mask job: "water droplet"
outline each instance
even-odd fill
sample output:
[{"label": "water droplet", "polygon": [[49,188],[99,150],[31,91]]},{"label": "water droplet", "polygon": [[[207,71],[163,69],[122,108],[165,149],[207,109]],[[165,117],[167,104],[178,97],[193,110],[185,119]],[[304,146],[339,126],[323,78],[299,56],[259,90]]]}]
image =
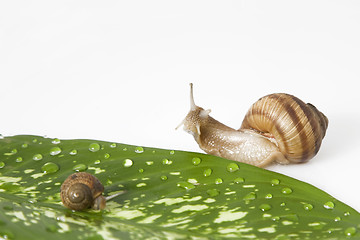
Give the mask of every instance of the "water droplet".
[{"label": "water droplet", "polygon": [[184,182],[181,182],[177,183],[177,186],[185,189],[188,190],[195,188],[196,187],[192,184],[188,182],[182,181]]},{"label": "water droplet", "polygon": [[52,162],[47,162],[49,163],[45,163],[41,168],[41,171],[45,173],[54,173],[58,171],[59,170],[59,166],[56,164]]},{"label": "water droplet", "polygon": [[337,222],[341,221],[341,217],[337,216],[339,217],[335,217],[334,221]]},{"label": "water droplet", "polygon": [[27,148],[28,146],[27,142],[26,144],[25,142],[23,145],[22,143],[22,148]]},{"label": "water droplet", "polygon": [[88,167],[84,164],[78,164],[74,166],[73,169],[74,171],[79,172],[85,171],[87,168]]},{"label": "water droplet", "polygon": [[266,199],[270,199],[274,196],[273,195],[269,193],[269,195],[268,193],[265,197]]},{"label": "water droplet", "polygon": [[115,143],[111,143],[113,144],[110,144],[111,149],[112,148],[116,148],[117,144]]},{"label": "water droplet", "polygon": [[267,211],[271,209],[272,208],[270,204],[261,204],[259,207],[260,210],[263,211]]},{"label": "water droplet", "polygon": [[38,161],[43,159],[43,156],[40,154],[36,154],[33,156],[33,160]]},{"label": "water droplet", "polygon": [[230,172],[234,172],[238,170],[239,170],[239,166],[235,163],[231,163],[227,165],[227,171]]},{"label": "water droplet", "polygon": [[59,144],[61,142],[60,139],[56,138],[52,140],[52,143],[55,144]]},{"label": "water droplet", "polygon": [[4,162],[0,162],[0,169],[4,168],[5,167],[5,163]]},{"label": "water droplet", "polygon": [[17,161],[18,163],[23,161],[23,158],[21,157],[17,157],[16,159],[16,163]]},{"label": "water droplet", "polygon": [[96,152],[100,150],[101,147],[100,146],[98,143],[91,143],[89,146],[89,150],[92,152]]},{"label": "water droplet", "polygon": [[74,150],[71,150],[69,154],[73,156],[77,154],[78,153],[76,149],[72,149]]},{"label": "water droplet", "polygon": [[61,153],[61,149],[58,147],[54,147],[50,149],[50,155],[54,156],[57,155]]},{"label": "water droplet", "polygon": [[325,207],[323,208],[330,209],[334,209],[335,205],[333,202],[329,201],[330,202],[326,202],[323,206]]},{"label": "water droplet", "polygon": [[160,179],[164,181],[168,179],[169,178],[165,175],[161,176]]},{"label": "water droplet", "polygon": [[303,205],[303,208],[308,211],[311,211],[313,209],[313,205],[307,203]]},{"label": "water droplet", "polygon": [[167,165],[173,164],[172,163],[172,161],[166,158],[162,160],[162,164]]},{"label": "water droplet", "polygon": [[101,160],[97,159],[99,160],[95,160],[94,163],[95,164],[97,165],[101,163]]},{"label": "water droplet", "polygon": [[272,179],[271,184],[273,186],[279,185],[280,184],[280,180],[278,179]]},{"label": "water droplet", "polygon": [[196,166],[200,164],[201,162],[201,158],[195,157],[193,158],[192,159],[192,164]]},{"label": "water droplet", "polygon": [[351,237],[349,236],[354,236],[356,233],[357,232],[355,227],[349,227],[345,230],[344,234],[345,232],[345,235]]},{"label": "water droplet", "polygon": [[223,179],[219,178],[216,178],[215,180],[215,184],[219,184],[223,183]]},{"label": "water droplet", "polygon": [[9,156],[15,155],[17,153],[17,149],[12,149],[10,152],[6,153],[4,153],[4,155]]},{"label": "water droplet", "polygon": [[249,193],[243,197],[243,200],[248,201],[248,200],[252,200],[256,199],[256,193],[255,192],[251,192]]},{"label": "water droplet", "polygon": [[350,212],[346,212],[345,211],[344,216],[349,216],[350,214]]},{"label": "water droplet", "polygon": [[146,164],[149,166],[153,165],[155,163],[152,161],[146,161]]},{"label": "water droplet", "polygon": [[130,159],[125,159],[123,162],[123,166],[126,167],[131,167],[133,165],[133,161]]},{"label": "water droplet", "polygon": [[110,158],[110,154],[108,153],[107,152],[104,156],[105,159],[109,159]]},{"label": "water droplet", "polygon": [[292,193],[292,189],[287,187],[284,188],[280,191],[284,194],[291,194]]},{"label": "water droplet", "polygon": [[204,176],[206,177],[211,175],[212,173],[212,169],[208,168],[209,169],[205,169],[203,173]]},{"label": "water droplet", "polygon": [[220,191],[216,189],[208,189],[206,193],[211,197],[214,197],[219,195],[220,193]]},{"label": "water droplet", "polygon": [[135,152],[138,153],[143,153],[144,151],[143,147],[138,146],[138,147],[135,148]]},{"label": "water droplet", "polygon": [[144,169],[140,168],[138,171],[139,173],[143,173],[144,171]]},{"label": "water droplet", "polygon": [[245,178],[239,177],[235,179],[234,178],[234,183],[239,184],[240,183],[242,183],[246,180],[243,179]]},{"label": "water droplet", "polygon": [[174,155],[175,153],[174,149],[173,151],[172,149],[170,152],[170,155]]}]

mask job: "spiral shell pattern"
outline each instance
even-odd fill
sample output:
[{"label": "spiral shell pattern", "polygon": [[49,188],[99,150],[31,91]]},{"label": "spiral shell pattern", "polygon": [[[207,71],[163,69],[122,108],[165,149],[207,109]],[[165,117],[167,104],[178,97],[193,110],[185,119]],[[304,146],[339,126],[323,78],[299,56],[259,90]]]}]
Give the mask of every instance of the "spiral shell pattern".
[{"label": "spiral shell pattern", "polygon": [[71,175],[65,180],[61,186],[61,194],[60,192],[61,199],[64,205],[65,206],[73,210],[81,210],[86,209],[92,206],[96,198],[103,194],[104,188],[100,181],[97,178],[90,174],[85,172],[79,172]]},{"label": "spiral shell pattern", "polygon": [[328,120],[326,116],[318,110],[312,104],[306,103],[294,96],[282,93],[271,94],[261,98],[251,106],[243,121],[240,129],[251,129],[256,131],[267,137],[275,143],[283,154],[285,158],[291,162],[298,163],[305,162],[315,156],[319,150],[328,125]]}]

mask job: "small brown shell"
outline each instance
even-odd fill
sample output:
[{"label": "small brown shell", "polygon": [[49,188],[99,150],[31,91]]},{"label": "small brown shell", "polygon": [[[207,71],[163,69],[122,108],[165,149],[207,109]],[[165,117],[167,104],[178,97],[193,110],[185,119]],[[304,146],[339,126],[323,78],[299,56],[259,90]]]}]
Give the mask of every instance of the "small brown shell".
[{"label": "small brown shell", "polygon": [[319,150],[322,140],[325,135],[328,124],[328,120],[326,116],[315,108],[312,104],[306,103],[294,96],[282,93],[271,94],[261,98],[251,106],[244,119],[240,129],[251,129],[256,131],[271,139],[273,138],[286,159],[292,162],[298,163],[307,161],[316,155]]},{"label": "small brown shell", "polygon": [[[95,203],[95,208],[98,208],[99,204],[95,199],[104,199],[102,195],[104,188],[100,181],[94,176],[88,173],[84,172],[78,172],[71,175],[65,180],[61,186],[61,199],[64,205],[65,206],[73,210],[83,210],[94,206]],[[105,205],[105,201],[101,207],[102,209]]]}]

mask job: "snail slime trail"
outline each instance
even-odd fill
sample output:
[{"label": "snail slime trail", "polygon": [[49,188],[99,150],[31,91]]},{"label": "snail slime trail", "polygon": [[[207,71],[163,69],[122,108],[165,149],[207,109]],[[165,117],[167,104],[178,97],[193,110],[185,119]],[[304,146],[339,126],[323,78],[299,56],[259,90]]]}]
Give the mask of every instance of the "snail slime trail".
[{"label": "snail slime trail", "polygon": [[183,125],[186,132],[192,134],[199,147],[207,153],[229,159],[254,165],[259,167],[263,167],[273,162],[284,164],[306,162],[315,156],[319,150],[328,125],[328,118],[313,105],[309,103],[305,103],[297,97],[284,93],[277,93],[268,95],[261,98],[251,106],[244,118],[240,129],[236,130],[225,125],[216,120],[209,115],[210,110],[205,110],[195,104],[193,94],[193,84],[190,84],[190,111],[182,122],[177,128]]}]

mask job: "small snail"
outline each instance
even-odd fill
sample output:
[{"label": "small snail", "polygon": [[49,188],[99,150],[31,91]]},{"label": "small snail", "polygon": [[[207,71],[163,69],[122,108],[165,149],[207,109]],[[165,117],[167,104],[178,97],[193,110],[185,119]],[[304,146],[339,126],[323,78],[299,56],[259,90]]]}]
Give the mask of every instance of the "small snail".
[{"label": "small snail", "polygon": [[311,104],[307,104],[294,96],[285,93],[271,94],[261,98],[251,106],[245,117],[239,130],[236,130],[221,123],[209,116],[210,110],[205,110],[195,104],[193,94],[193,85],[190,83],[190,100],[191,108],[185,119],[177,128],[184,124],[184,130],[192,134],[199,145],[206,153],[258,166],[263,167],[274,161],[282,164],[306,162],[317,154],[328,125],[328,120],[326,116],[318,110]]},{"label": "small snail", "polygon": [[88,173],[84,172],[78,172],[72,174],[65,180],[61,186],[61,194],[60,192],[62,203],[68,208],[74,210],[84,210],[90,208],[97,210],[103,210],[106,205],[106,201],[123,193],[122,192],[106,197],[103,196],[104,188],[100,181],[94,176]]}]

